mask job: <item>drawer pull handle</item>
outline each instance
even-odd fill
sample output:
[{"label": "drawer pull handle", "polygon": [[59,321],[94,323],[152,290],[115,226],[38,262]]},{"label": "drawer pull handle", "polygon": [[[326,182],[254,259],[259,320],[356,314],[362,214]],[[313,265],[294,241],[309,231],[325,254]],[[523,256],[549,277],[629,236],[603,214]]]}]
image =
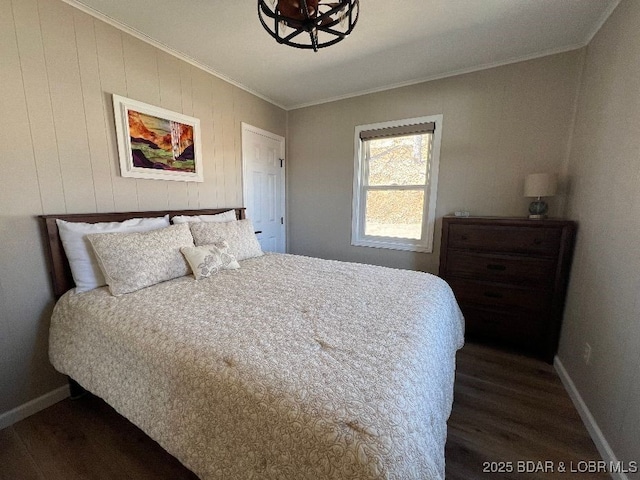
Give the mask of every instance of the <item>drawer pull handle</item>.
[{"label": "drawer pull handle", "polygon": [[495,299],[503,298],[503,295],[499,293],[491,292],[490,291],[484,293],[484,296],[490,298],[497,298]]},{"label": "drawer pull handle", "polygon": [[533,242],[536,245],[541,245],[543,242],[543,240],[538,238],[535,238]]},{"label": "drawer pull handle", "polygon": [[487,267],[487,269],[497,271],[502,271],[506,270],[506,266],[501,264],[488,264]]},{"label": "drawer pull handle", "polygon": [[464,241],[468,240],[468,236],[466,235],[461,235],[460,238],[460,240]]}]

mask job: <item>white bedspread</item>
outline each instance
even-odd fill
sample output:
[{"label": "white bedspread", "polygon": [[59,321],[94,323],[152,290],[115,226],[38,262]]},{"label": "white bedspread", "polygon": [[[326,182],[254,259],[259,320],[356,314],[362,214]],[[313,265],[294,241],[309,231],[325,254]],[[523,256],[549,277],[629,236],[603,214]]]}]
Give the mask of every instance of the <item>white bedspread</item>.
[{"label": "white bedspread", "polygon": [[437,277],[423,273],[289,255],[269,254],[242,262],[239,270],[226,270],[204,281],[183,277],[119,297],[110,296],[106,287],[80,294],[66,293],[55,307],[50,330],[50,357],[54,366],[109,403],[203,479],[291,479],[444,479],[444,451],[446,424],[451,409],[456,350],[463,344],[463,319],[449,286]]}]

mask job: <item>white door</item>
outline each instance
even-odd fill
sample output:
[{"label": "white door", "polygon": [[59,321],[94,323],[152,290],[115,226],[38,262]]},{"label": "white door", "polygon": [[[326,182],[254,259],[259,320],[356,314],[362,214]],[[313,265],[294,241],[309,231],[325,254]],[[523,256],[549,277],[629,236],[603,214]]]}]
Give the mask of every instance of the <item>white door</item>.
[{"label": "white door", "polygon": [[256,235],[264,251],[285,253],[286,248],[285,207],[285,169],[284,162],[285,142],[284,138],[242,122],[243,195],[247,218],[251,219],[256,231],[261,232]]}]

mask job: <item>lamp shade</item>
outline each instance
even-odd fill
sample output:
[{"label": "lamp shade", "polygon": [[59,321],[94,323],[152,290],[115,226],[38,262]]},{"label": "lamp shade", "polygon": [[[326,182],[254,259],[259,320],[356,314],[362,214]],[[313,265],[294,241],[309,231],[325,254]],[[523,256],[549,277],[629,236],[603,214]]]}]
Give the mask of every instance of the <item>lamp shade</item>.
[{"label": "lamp shade", "polygon": [[525,184],[525,189],[524,197],[547,197],[555,195],[557,187],[557,179],[556,174],[540,173],[526,175]]}]

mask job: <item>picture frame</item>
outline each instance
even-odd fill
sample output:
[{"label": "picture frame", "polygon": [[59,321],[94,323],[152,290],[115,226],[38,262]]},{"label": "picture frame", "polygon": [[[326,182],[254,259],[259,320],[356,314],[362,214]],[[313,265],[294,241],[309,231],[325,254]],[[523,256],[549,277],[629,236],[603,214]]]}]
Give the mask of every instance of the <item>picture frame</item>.
[{"label": "picture frame", "polygon": [[113,93],[113,103],[121,176],[147,179],[204,182],[201,143],[200,123],[199,119],[118,95]]}]

